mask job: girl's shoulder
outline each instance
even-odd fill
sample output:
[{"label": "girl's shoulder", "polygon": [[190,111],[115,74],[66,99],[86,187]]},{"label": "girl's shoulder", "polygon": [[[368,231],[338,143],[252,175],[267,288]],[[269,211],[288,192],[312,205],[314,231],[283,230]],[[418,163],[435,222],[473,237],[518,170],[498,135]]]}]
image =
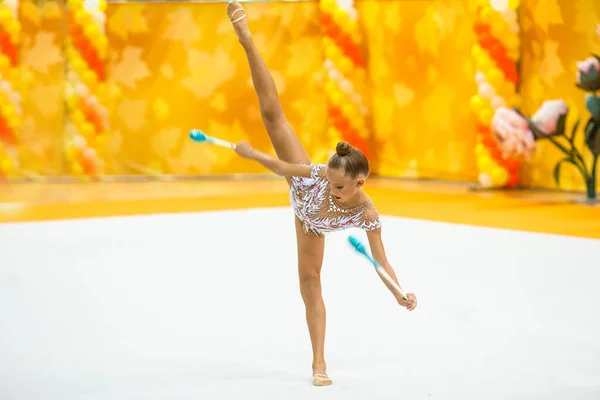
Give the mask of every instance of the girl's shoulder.
[{"label": "girl's shoulder", "polygon": [[311,178],[320,180],[322,179],[326,179],[326,165],[322,164],[314,164],[311,173]]}]

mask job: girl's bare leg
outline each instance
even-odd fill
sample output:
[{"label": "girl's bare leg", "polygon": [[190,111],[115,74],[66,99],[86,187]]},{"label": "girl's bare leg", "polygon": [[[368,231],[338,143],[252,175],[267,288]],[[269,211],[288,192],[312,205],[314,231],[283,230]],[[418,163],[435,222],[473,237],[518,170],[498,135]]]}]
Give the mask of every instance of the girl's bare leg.
[{"label": "girl's bare leg", "polygon": [[[298,251],[298,268],[301,294],[305,305],[307,322],[312,345],[313,357],[313,375],[318,374],[326,375],[326,364],[324,354],[325,337],[326,327],[326,310],[322,296],[320,275],[324,254],[324,246],[325,242],[324,237],[320,237],[311,235],[306,235],[303,229],[302,222],[296,217],[295,219]],[[331,384],[331,380],[327,378],[322,377],[319,379],[315,379],[315,384],[324,385]]]},{"label": "girl's bare leg", "polygon": [[[276,85],[254,43],[245,18],[235,21],[246,14],[241,5],[234,1],[227,4],[228,15],[234,26],[235,31],[247,57],[253,82],[259,101],[262,119],[274,148],[279,159],[288,162],[310,164],[310,160],[307,153],[285,117],[283,110],[279,101]],[[321,292],[320,274],[324,253],[324,238],[306,235],[300,220],[295,216],[298,252],[298,265],[300,288],[306,311],[306,316],[313,352],[313,375],[318,374],[326,375],[326,365],[324,357],[324,351],[326,316],[325,308]],[[325,385],[331,384],[331,380],[324,378],[314,380],[316,384]]]},{"label": "girl's bare leg", "polygon": [[302,163],[309,164],[310,160],[306,151],[286,119],[280,103],[275,83],[253,41],[246,18],[233,22],[245,15],[243,8],[239,3],[233,1],[227,4],[227,13],[232,22],[240,43],[245,51],[255,90],[259,100],[262,119],[271,141],[279,159],[292,163]]}]

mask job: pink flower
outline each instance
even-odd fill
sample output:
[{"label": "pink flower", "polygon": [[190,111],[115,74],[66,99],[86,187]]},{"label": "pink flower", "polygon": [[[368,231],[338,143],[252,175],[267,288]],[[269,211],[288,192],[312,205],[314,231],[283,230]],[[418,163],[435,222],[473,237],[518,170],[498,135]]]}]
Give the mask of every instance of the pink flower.
[{"label": "pink flower", "polygon": [[550,101],[545,101],[537,112],[532,116],[531,120],[540,131],[547,135],[551,135],[556,133],[559,119],[568,113],[568,107],[563,100],[552,100]]},{"label": "pink flower", "polygon": [[582,75],[588,75],[593,67],[596,72],[600,72],[600,61],[595,57],[591,57],[581,62],[577,62],[577,69],[578,67],[577,76],[577,84],[580,85],[582,84]]},{"label": "pink flower", "polygon": [[503,107],[499,107],[495,112],[491,126],[493,135],[505,157],[523,156],[529,160],[535,148],[534,135],[530,129],[528,121],[522,116],[514,110]]}]

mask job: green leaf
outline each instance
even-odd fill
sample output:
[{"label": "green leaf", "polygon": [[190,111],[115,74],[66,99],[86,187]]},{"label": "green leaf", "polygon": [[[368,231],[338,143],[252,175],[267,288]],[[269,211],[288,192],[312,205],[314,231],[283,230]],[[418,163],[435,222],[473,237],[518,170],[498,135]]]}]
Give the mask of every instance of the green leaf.
[{"label": "green leaf", "polygon": [[590,118],[586,124],[586,125],[584,129],[584,133],[586,134],[586,139],[587,137],[587,133],[590,128],[591,130],[590,125],[594,122],[593,118]]},{"label": "green leaf", "polygon": [[591,118],[586,127],[585,135],[586,134],[585,138],[586,144],[594,156],[598,156],[600,153],[600,124],[598,124]]},{"label": "green leaf", "polygon": [[572,133],[569,139],[570,143],[573,144],[580,124],[581,123],[581,119],[578,119],[574,125],[573,130],[572,128]]},{"label": "green leaf", "polygon": [[600,122],[600,97],[594,96],[596,95],[587,94],[586,97],[586,107],[596,122]]},{"label": "green leaf", "polygon": [[556,183],[556,185],[560,187],[560,169],[562,164],[566,162],[571,164],[577,167],[577,165],[573,159],[569,157],[568,157],[558,161],[554,169],[554,179]]},{"label": "green leaf", "polygon": [[563,135],[565,131],[566,127],[567,114],[565,114],[560,116],[557,122],[556,130],[554,134],[552,135]]}]

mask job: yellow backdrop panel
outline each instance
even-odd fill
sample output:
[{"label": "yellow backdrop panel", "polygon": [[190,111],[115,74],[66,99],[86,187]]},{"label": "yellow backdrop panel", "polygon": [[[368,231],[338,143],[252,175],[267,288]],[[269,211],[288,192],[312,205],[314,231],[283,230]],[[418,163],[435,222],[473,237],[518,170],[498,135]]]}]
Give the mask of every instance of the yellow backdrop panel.
[{"label": "yellow backdrop panel", "polygon": [[[264,173],[261,166],[241,159],[228,150],[198,145],[187,139],[188,129],[197,128],[231,141],[249,140],[262,151],[272,152],[259,112],[245,57],[221,4],[112,4],[107,8],[107,31],[111,48],[108,69],[109,84],[118,96],[111,117],[109,172],[116,174],[147,171],[148,166],[156,172],[182,174]],[[471,95],[476,92],[470,49],[475,40],[472,30],[475,0],[399,1],[359,0],[357,5],[368,51],[368,74],[371,103],[371,123],[375,146],[374,171],[383,175],[468,179],[476,179],[474,119],[467,106]],[[327,123],[327,109],[323,93],[323,60],[318,2],[289,2],[281,3],[245,3],[256,43],[275,79],[287,117],[316,163],[322,161]],[[583,0],[523,0],[521,11],[522,32],[523,111],[530,115],[547,99],[563,98],[572,106],[572,116],[587,118],[583,93],[575,87],[576,62],[589,56],[590,51],[600,52],[600,41],[594,33],[600,17],[600,2]],[[63,146],[64,118],[64,10],[53,1],[37,7],[29,0],[21,1],[22,43],[22,90],[25,116],[19,156],[24,169],[44,175],[64,174]],[[524,166],[524,179],[527,184],[555,188],[551,172],[559,154],[550,143],[540,142],[532,163]],[[563,188],[584,188],[577,172],[564,167]]]},{"label": "yellow backdrop panel", "polygon": [[[538,109],[545,100],[564,99],[570,106],[570,116],[567,128],[569,132],[578,117],[587,122],[589,114],[585,107],[585,93],[575,87],[577,67],[576,62],[590,57],[590,52],[600,53],[600,39],[596,34],[596,28],[600,21],[600,1],[580,0],[523,0],[521,11],[522,41],[522,70],[523,82],[521,90],[522,94],[523,112],[530,116]],[[554,165],[563,155],[551,142],[540,141],[538,145],[532,161],[524,167],[524,179],[526,183],[540,187],[557,188],[553,176]],[[574,167],[564,166],[561,170],[561,188],[583,190],[585,186],[580,174]],[[579,132],[578,149],[587,155],[591,154],[583,142],[584,134]],[[586,161],[590,166],[590,157],[586,157]]]},{"label": "yellow backdrop panel", "polygon": [[21,64],[21,81],[20,89],[23,101],[23,111],[24,115],[23,128],[20,138],[19,157],[21,168],[26,174],[45,175],[57,175],[63,172],[63,140],[65,117],[64,94],[64,81],[65,65],[63,53],[65,15],[63,9],[55,2],[49,2],[44,6],[38,7],[30,1],[23,1],[20,5],[20,21],[22,25]]},{"label": "yellow backdrop panel", "polygon": [[365,0],[357,3],[367,42],[373,125],[378,157],[374,166],[377,173],[389,176],[410,176],[467,179],[475,179],[477,175],[474,153],[475,139],[475,120],[468,107],[469,99],[476,91],[474,80],[474,66],[470,54],[475,38],[472,28],[474,19],[475,2],[459,0],[431,1],[387,1]]},{"label": "yellow backdrop panel", "polygon": [[[116,174],[148,171],[143,166],[162,173],[191,174],[250,173],[265,171],[259,165],[240,159],[227,150],[197,145],[186,139],[189,128],[200,128],[210,134],[234,141],[248,139],[263,151],[272,152],[262,123],[246,60],[224,11],[223,4],[111,4],[107,8],[107,32],[110,44],[108,72],[109,85],[115,88],[118,98],[111,115],[109,172]],[[390,176],[412,175],[468,179],[475,177],[473,119],[465,105],[475,89],[469,51],[474,38],[472,32],[472,4],[459,1],[385,2],[367,0],[357,2],[369,53],[369,79],[372,86],[372,119],[377,149],[373,162],[375,172]],[[275,79],[286,114],[315,162],[323,162],[327,116],[325,98],[322,94],[323,60],[317,2],[245,3],[255,40]],[[32,13],[29,1],[22,18],[27,19],[24,53],[32,52],[23,68],[29,72],[35,97],[27,96],[26,112],[30,130],[24,137],[37,156],[26,164],[45,175],[61,172],[64,108],[60,106],[63,83],[64,59],[62,52],[61,19],[54,12],[52,22],[44,21],[46,6]]]},{"label": "yellow backdrop panel", "polygon": [[[202,129],[208,134],[230,141],[248,140],[261,151],[273,152],[261,121],[258,101],[253,89],[246,58],[225,12],[224,3],[211,4],[110,4],[107,10],[108,32],[110,47],[109,79],[118,86],[120,98],[112,119],[113,134],[120,145],[118,173],[139,166],[149,166],[157,172],[184,174],[252,173],[265,171],[260,165],[242,159],[229,150],[196,144],[188,139],[188,131],[193,128]],[[291,124],[306,146],[310,155],[315,155],[325,143],[324,133],[327,122],[327,109],[321,89],[323,77],[317,2],[300,2],[296,3],[245,3],[256,44],[276,82],[284,109]]]}]

